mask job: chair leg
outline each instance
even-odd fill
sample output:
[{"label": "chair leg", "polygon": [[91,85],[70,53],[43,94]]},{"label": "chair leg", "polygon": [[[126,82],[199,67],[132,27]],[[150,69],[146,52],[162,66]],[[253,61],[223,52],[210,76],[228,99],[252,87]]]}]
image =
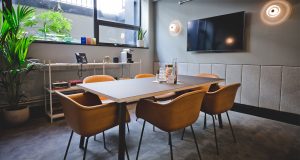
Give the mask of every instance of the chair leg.
[{"label": "chair leg", "polygon": [[237,141],[233,130],[229,116],[228,112],[226,112],[226,113],[230,127],[235,144]]},{"label": "chair leg", "polygon": [[94,135],[94,141],[96,141],[96,135]]},{"label": "chair leg", "polygon": [[126,141],[125,139],[125,150],[127,158],[127,160],[130,160],[127,146]]},{"label": "chair leg", "polygon": [[219,128],[223,129],[223,125],[222,118],[221,114],[218,114],[218,116]]},{"label": "chair leg", "polygon": [[214,130],[215,140],[217,152],[217,155],[219,155],[218,143],[217,140],[216,129],[215,124],[215,120],[212,114],[213,122]]},{"label": "chair leg", "polygon": [[185,132],[185,128],[184,128],[182,133],[181,140],[183,140]]},{"label": "chair leg", "polygon": [[201,156],[198,145],[196,137],[193,129],[192,125],[190,126],[192,131],[192,132],[195,143],[197,150],[198,155],[200,160],[202,160]]},{"label": "chair leg", "polygon": [[109,151],[106,145],[105,132],[103,131],[102,133],[103,137],[104,149],[108,151]]},{"label": "chair leg", "polygon": [[84,153],[83,160],[85,160],[86,156],[86,154],[88,143],[89,137],[86,138],[86,139]]},{"label": "chair leg", "polygon": [[155,126],[153,124],[153,132],[155,132]]},{"label": "chair leg", "polygon": [[171,160],[173,160],[173,156],[172,143],[171,133],[169,132],[168,131],[169,137],[169,144],[170,148]]},{"label": "chair leg", "polygon": [[207,128],[206,121],[206,114],[205,112],[204,119],[204,124],[203,129],[206,129]]},{"label": "chair leg", "polygon": [[142,129],[141,136],[139,142],[138,150],[137,153],[136,160],[138,160],[139,153],[142,140],[144,129],[146,121],[144,121]]},{"label": "chair leg", "polygon": [[66,160],[67,155],[69,148],[73,135],[73,131],[74,132],[72,129],[71,133],[68,143],[66,151],[65,150],[64,160]]},{"label": "chair leg", "polygon": [[127,127],[128,133],[130,133],[130,131],[128,123],[126,123]]}]

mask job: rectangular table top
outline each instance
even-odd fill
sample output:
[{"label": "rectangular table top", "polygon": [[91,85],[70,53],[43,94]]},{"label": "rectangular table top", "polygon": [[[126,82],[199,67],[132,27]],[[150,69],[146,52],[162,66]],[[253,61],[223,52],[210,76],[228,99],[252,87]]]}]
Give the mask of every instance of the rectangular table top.
[{"label": "rectangular table top", "polygon": [[206,78],[191,76],[184,76],[180,75],[182,76],[178,76],[179,84],[156,83],[154,82],[155,78],[149,78],[133,79],[113,81],[81,84],[76,85],[80,88],[92,93],[102,96],[106,97],[114,101],[119,103],[126,102],[138,101],[140,99],[159,95],[171,92],[180,91],[186,90],[210,84],[217,83],[224,81],[223,79],[215,78]]}]

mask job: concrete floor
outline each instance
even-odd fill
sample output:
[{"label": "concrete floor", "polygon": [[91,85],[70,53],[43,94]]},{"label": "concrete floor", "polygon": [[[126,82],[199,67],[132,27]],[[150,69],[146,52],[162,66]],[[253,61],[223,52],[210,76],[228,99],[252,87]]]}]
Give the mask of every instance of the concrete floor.
[{"label": "concrete floor", "polygon": [[[234,143],[231,134],[227,119],[225,113],[223,116],[224,129],[217,128],[217,134],[219,142],[220,156],[216,156],[212,119],[208,117],[208,128],[203,131],[203,114],[201,114],[197,122],[193,125],[198,141],[203,160],[285,160],[300,160],[300,127],[257,117],[234,112],[229,112],[238,143]],[[64,154],[69,136],[71,131],[64,120],[59,120],[51,124],[44,118],[39,118],[30,121],[21,127],[1,130],[0,135],[0,160],[54,160],[63,159]],[[152,132],[152,125],[147,123],[145,130],[139,159],[150,160],[164,160],[170,159],[170,153],[168,143],[168,134],[159,130]],[[106,132],[107,145],[111,152],[106,151],[103,147],[102,138],[101,134],[97,136],[97,142],[90,138],[87,154],[87,159],[112,160],[116,160],[118,148],[117,142],[118,132],[118,128],[116,127]],[[172,135],[174,158],[177,160],[190,160],[197,159],[197,153],[190,129],[187,128],[184,141],[180,140],[181,135],[181,131],[175,132]],[[134,111],[131,111],[130,133],[126,135],[126,139],[131,159],[135,159],[139,139],[142,127],[143,119],[135,121]],[[84,151],[78,148],[79,140],[79,136],[74,134],[67,159],[77,160],[82,158]]]}]

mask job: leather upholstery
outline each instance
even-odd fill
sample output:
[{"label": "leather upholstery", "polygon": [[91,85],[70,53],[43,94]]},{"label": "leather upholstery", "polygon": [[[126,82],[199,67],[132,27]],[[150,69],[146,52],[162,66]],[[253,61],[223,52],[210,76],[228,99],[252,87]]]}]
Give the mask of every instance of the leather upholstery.
[{"label": "leather upholstery", "polygon": [[207,92],[204,98],[201,111],[212,115],[219,114],[223,113],[229,110],[233,107],[234,101],[237,91],[240,86],[240,83],[236,83],[234,84],[233,84],[222,87],[218,90],[214,92]]},{"label": "leather upholstery", "polygon": [[114,81],[115,79],[115,78],[109,75],[94,75],[90,76],[89,76],[85,78],[84,77],[83,83],[88,83],[101,82],[110,81]]},{"label": "leather upholstery", "polygon": [[[84,77],[83,83],[91,83],[100,82],[111,81],[115,81],[115,78],[109,75],[91,75],[93,76],[89,76],[85,78]],[[100,99],[103,100],[108,100],[108,98],[99,96]]]},{"label": "leather upholstery", "polygon": [[151,74],[146,74],[148,73],[144,74],[137,74],[135,77],[135,79],[142,78],[148,78],[155,77],[155,75]]},{"label": "leather upholstery", "polygon": [[[218,84],[214,84],[210,85],[207,85],[197,88],[199,90],[203,90],[207,92],[215,91],[219,89],[220,88]],[[215,74],[203,73],[196,75],[198,77],[213,78],[219,78],[219,76]]]},{"label": "leather upholstery", "polygon": [[[84,93],[80,93],[71,95],[65,95],[57,91],[56,93],[59,95],[66,120],[68,124],[73,130],[73,131],[82,136],[87,137],[95,135],[118,125],[118,109],[116,104],[114,103],[105,104],[101,104],[101,102],[98,97],[98,96],[88,92]],[[126,111],[126,122],[130,122],[130,117],[128,111]]]},{"label": "leather upholstery", "polygon": [[141,118],[147,121],[162,130],[168,132],[176,131],[176,130],[184,128],[193,124],[198,118],[200,111],[203,98],[206,92],[197,90],[190,92],[186,93],[179,96],[172,101],[168,103],[164,104],[154,102],[148,99],[140,100],[137,105],[136,112],[137,118]]}]

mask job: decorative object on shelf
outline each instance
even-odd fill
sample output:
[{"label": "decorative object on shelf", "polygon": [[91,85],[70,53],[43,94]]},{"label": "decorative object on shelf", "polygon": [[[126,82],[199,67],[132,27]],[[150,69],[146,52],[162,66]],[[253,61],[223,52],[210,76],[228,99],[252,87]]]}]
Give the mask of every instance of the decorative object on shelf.
[{"label": "decorative object on shelf", "polygon": [[96,38],[92,38],[92,44],[95,45],[96,45]]},{"label": "decorative object on shelf", "polygon": [[[4,117],[7,122],[12,125],[18,125],[25,122],[29,116],[29,110],[27,106],[20,105],[23,100],[24,102],[24,92],[21,88],[24,81],[29,72],[35,69],[38,64],[27,59],[26,59],[29,46],[31,45],[35,38],[27,32],[27,27],[31,26],[35,23],[32,21],[35,10],[32,8],[26,6],[22,6],[18,5],[17,9],[13,8],[1,11],[0,13],[4,20],[3,23],[0,23],[0,65],[0,86],[4,91],[4,99],[8,106],[4,111]],[[6,3],[3,4],[6,6]]]},{"label": "decorative object on shelf", "polygon": [[88,37],[86,39],[86,44],[91,45],[92,43],[92,38]]},{"label": "decorative object on shelf", "polygon": [[182,29],[182,25],[180,21],[178,20],[174,20],[170,23],[169,27],[169,31],[170,35],[175,36],[177,36],[181,33]]},{"label": "decorative object on shelf", "polygon": [[84,82],[81,80],[70,80],[68,82],[70,87],[71,86],[77,86],[75,85],[80,84]]},{"label": "decorative object on shelf", "polygon": [[133,59],[132,54],[133,50],[131,49],[123,49],[121,52],[121,57],[120,55],[121,61],[121,63],[133,63],[134,62]]},{"label": "decorative object on shelf", "polygon": [[69,83],[65,81],[56,81],[52,83],[52,87],[54,90],[57,89],[62,89],[69,88]]},{"label": "decorative object on shelf", "polygon": [[113,59],[113,63],[119,63],[119,58],[118,57],[114,57]]},{"label": "decorative object on shelf", "polygon": [[72,24],[70,19],[64,17],[61,11],[54,11],[50,10],[50,11],[43,12],[37,16],[37,20],[36,21],[41,23],[41,28],[37,30],[43,35],[44,40],[62,40],[67,36],[71,37],[70,36],[70,33],[72,29]]},{"label": "decorative object on shelf", "polygon": [[286,21],[290,16],[292,12],[292,8],[290,3],[286,0],[272,0],[268,2],[263,6],[263,7],[260,14],[261,19],[265,24],[270,25],[278,25]]},{"label": "decorative object on shelf", "polygon": [[138,33],[137,47],[144,47],[144,41],[145,35],[147,32],[147,30],[143,30],[141,27],[138,32]]},{"label": "decorative object on shelf", "polygon": [[111,59],[110,56],[105,56],[104,59],[104,63],[111,63]]},{"label": "decorative object on shelf", "polygon": [[81,44],[87,44],[86,41],[87,41],[86,37],[81,37]]}]

